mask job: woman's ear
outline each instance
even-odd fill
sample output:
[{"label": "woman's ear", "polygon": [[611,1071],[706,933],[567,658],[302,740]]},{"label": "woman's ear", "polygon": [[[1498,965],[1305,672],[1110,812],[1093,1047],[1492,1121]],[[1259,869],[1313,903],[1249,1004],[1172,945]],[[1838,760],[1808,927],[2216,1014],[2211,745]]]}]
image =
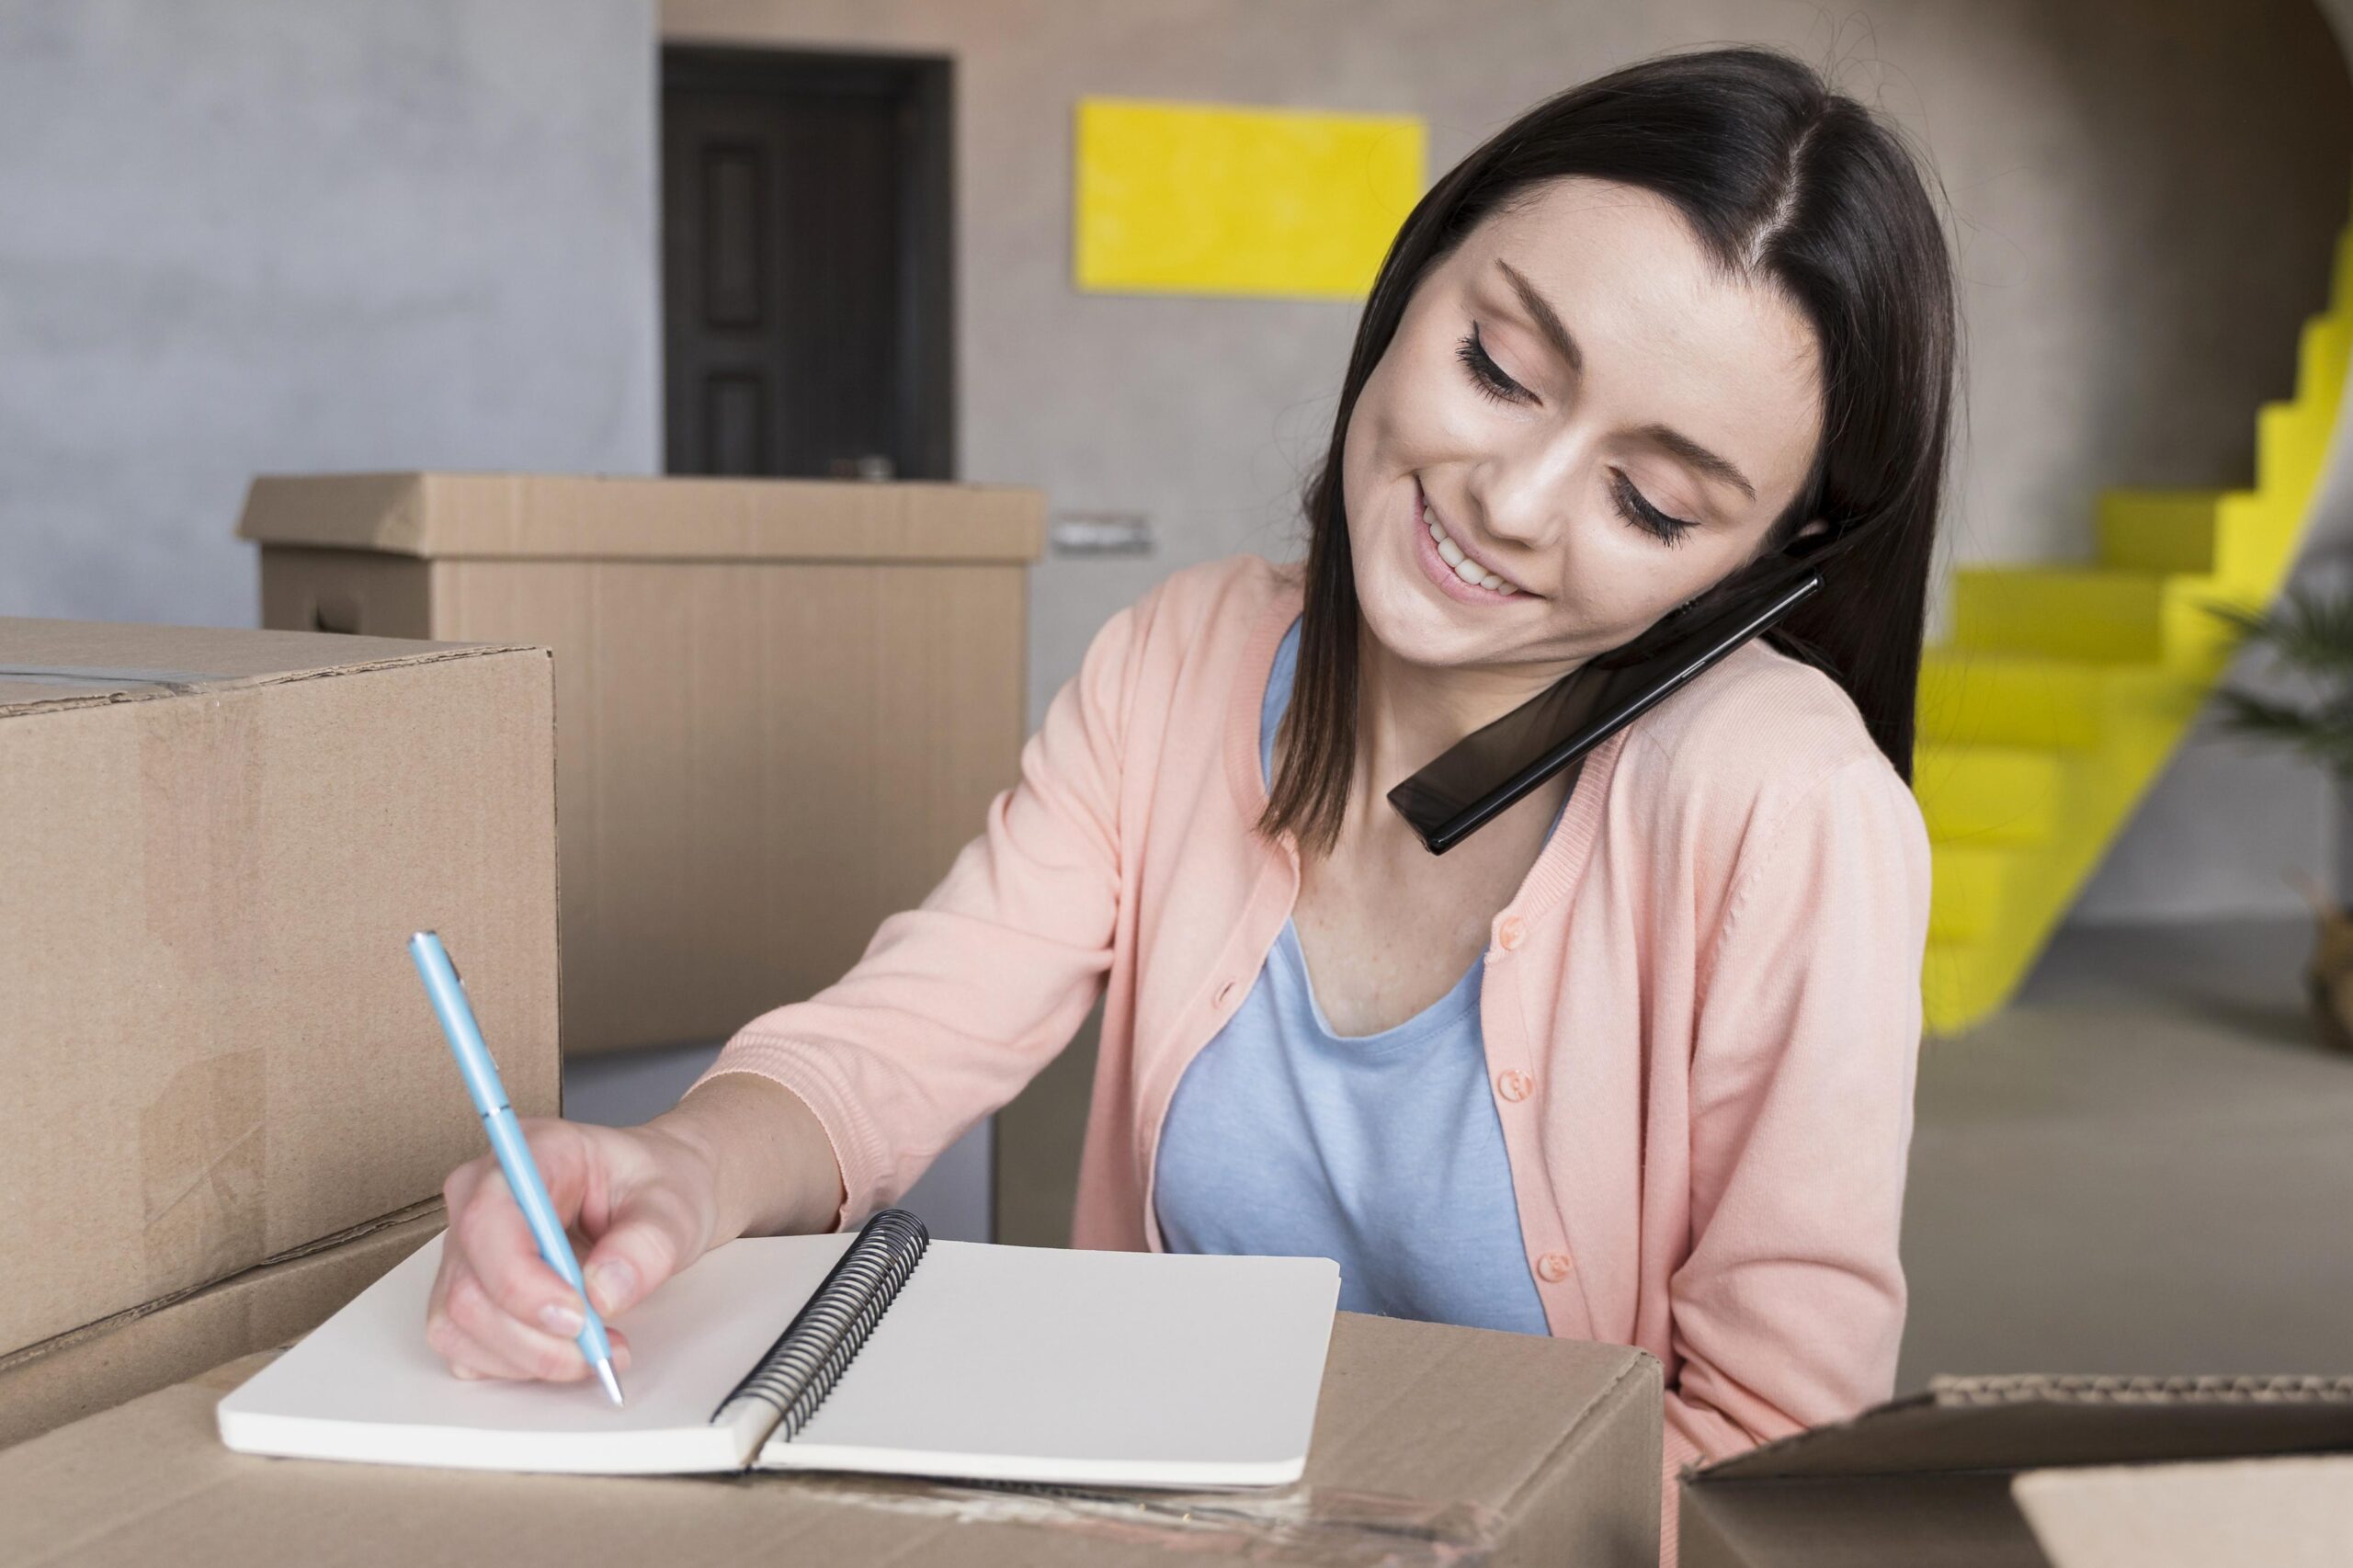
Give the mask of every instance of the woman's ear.
[{"label": "woman's ear", "polygon": [[1793,540],[1812,537],[1828,531],[1829,526],[1825,519],[1817,517],[1805,524],[1792,536]]}]

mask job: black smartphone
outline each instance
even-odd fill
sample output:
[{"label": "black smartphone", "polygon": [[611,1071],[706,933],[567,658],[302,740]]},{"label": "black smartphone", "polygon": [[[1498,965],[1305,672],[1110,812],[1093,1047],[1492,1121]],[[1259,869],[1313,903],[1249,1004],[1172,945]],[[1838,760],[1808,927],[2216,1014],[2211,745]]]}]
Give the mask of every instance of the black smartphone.
[{"label": "black smartphone", "polygon": [[1660,620],[1631,642],[1592,659],[1536,698],[1467,736],[1389,791],[1387,798],[1435,855],[1443,853],[1563,769],[1578,765],[1596,747],[1747,641],[1769,629],[1823,586],[1819,567],[1808,560],[1783,555],[1736,574],[1733,581]]}]

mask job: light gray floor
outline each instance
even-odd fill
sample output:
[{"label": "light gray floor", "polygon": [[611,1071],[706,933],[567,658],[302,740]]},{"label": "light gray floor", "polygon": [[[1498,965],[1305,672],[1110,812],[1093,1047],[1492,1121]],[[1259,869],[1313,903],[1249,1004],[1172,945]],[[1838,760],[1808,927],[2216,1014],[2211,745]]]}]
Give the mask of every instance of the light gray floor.
[{"label": "light gray floor", "polygon": [[1914,1295],[1898,1383],[1914,1389],[1934,1372],[2353,1372],[2353,1063],[2312,1043],[2298,976],[2311,938],[2308,924],[2266,922],[2220,926],[2094,927],[2065,930],[2010,1009],[1975,1032],[1924,1047],[1904,1248]]}]

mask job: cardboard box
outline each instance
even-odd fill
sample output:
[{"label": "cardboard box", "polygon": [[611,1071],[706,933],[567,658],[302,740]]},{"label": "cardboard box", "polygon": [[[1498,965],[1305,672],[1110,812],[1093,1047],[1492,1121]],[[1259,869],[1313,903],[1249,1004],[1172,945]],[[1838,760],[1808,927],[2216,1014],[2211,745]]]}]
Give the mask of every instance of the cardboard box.
[{"label": "cardboard box", "polygon": [[0,1358],[0,1447],[7,1446],[199,1374],[237,1358],[285,1346],[313,1328],[443,1228],[443,1212],[438,1199],[371,1221],[176,1298],[152,1302]]},{"label": "cardboard box", "polygon": [[[1657,1559],[1661,1415],[1659,1366],[1646,1355],[1615,1346],[1339,1314],[1304,1481],[1273,1494],[1194,1494],[1139,1504],[846,1477],[605,1478],[503,1475],[263,1459],[229,1453],[219,1442],[212,1406],[255,1363],[162,1392],[0,1453],[0,1555],[14,1561],[238,1568],[258,1562],[334,1562],[345,1568],[433,1562],[497,1562],[505,1568],[582,1568],[660,1562],[667,1568],[730,1568],[771,1560],[832,1566],[881,1562],[1040,1568],[1199,1568],[1220,1562],[1287,1562],[1334,1567],[1649,1568]],[[168,1505],[123,1509],[130,1491]]]},{"label": "cardboard box", "polygon": [[458,958],[518,1110],[551,1114],[558,1107],[551,673],[545,651],[66,621],[0,620],[0,1355],[220,1278],[436,1195],[449,1168],[483,1152],[483,1136],[404,949],[410,931],[438,926]]},{"label": "cardboard box", "polygon": [[1043,496],[1029,489],[936,483],[408,474],[256,480],[238,532],[260,543],[264,624],[384,635],[543,643],[556,652],[565,1050],[576,1053],[720,1040],[758,1013],[832,983],[858,960],[882,917],[920,902],[982,825],[992,796],[1016,780],[1026,728],[1026,570],[1043,542]]},{"label": "cardboard box", "polygon": [[[1846,1423],[1814,1429],[1683,1474],[1678,1505],[1682,1568],[1844,1568],[1847,1565],[1946,1562],[1994,1568],[2074,1568],[2044,1551],[2017,1500],[2047,1487],[2073,1523],[2081,1524],[2079,1469],[2353,1451],[2353,1378],[2144,1378],[2027,1376],[1937,1379],[1927,1392],[1879,1406]],[[2120,1524],[2129,1520],[2137,1494],[2110,1488],[2103,1494]],[[2203,1561],[2272,1562],[2260,1554]]]},{"label": "cardboard box", "polygon": [[2014,1484],[2013,1494],[2052,1568],[2211,1568],[2213,1564],[2250,1563],[2268,1568],[2341,1568],[2353,1559],[2353,1455],[2048,1471],[2020,1476]]}]

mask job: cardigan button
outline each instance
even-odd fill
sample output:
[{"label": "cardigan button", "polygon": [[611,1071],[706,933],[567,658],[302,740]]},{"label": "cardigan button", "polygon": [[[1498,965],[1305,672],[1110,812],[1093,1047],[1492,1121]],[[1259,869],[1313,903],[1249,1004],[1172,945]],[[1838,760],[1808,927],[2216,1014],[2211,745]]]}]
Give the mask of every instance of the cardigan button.
[{"label": "cardigan button", "polygon": [[1543,1255],[1537,1260],[1536,1272],[1545,1283],[1558,1283],[1567,1278],[1572,1270],[1571,1259],[1564,1254],[1554,1251]]},{"label": "cardigan button", "polygon": [[1496,929],[1496,942],[1505,951],[1515,950],[1521,945],[1524,938],[1524,925],[1518,916],[1506,916],[1498,923]]},{"label": "cardigan button", "polygon": [[1533,1081],[1525,1074],[1517,1069],[1507,1069],[1496,1077],[1497,1093],[1506,1101],[1517,1103],[1526,1100],[1533,1091]]}]

